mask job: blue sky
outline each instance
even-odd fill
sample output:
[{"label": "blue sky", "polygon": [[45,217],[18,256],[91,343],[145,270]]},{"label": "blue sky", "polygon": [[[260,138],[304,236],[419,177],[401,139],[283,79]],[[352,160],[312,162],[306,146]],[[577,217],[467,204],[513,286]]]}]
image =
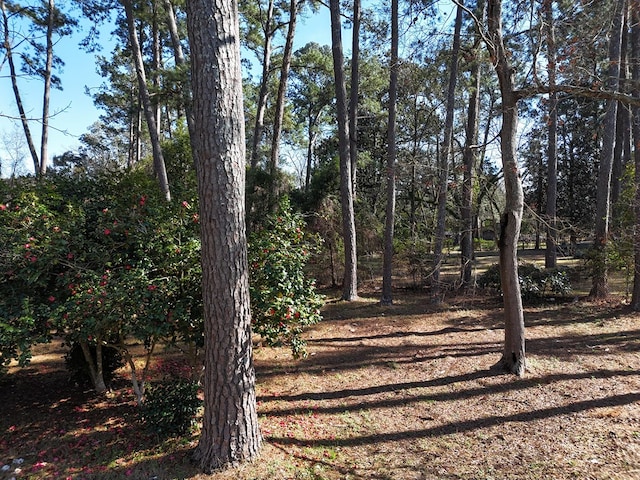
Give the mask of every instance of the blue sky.
[{"label": "blue sky", "polygon": [[[49,145],[50,157],[78,148],[80,136],[87,131],[90,125],[97,121],[101,112],[94,106],[92,98],[87,94],[87,90],[99,87],[103,80],[96,70],[95,54],[85,52],[78,45],[85,32],[78,32],[72,36],[61,39],[55,47],[56,54],[65,62],[63,70],[55,73],[61,78],[62,90],[52,90],[50,111],[53,115],[50,120]],[[0,69],[0,91],[5,92],[0,97],[0,156],[3,160],[3,174],[7,175],[5,142],[14,138],[13,132],[18,128],[19,138],[23,138],[21,124],[17,121],[18,113],[8,73],[9,69],[6,63]],[[296,37],[296,46],[301,46],[310,41],[328,44],[330,40],[328,8],[321,8],[320,12],[312,18],[302,18],[298,25],[298,33]],[[43,87],[40,80],[21,78],[19,84],[23,101],[28,118],[41,118]],[[101,54],[108,56],[111,48],[110,26],[105,26],[101,40],[105,46]],[[36,146],[39,150],[41,130],[39,123],[32,121],[31,128]],[[31,162],[25,142],[24,149],[26,159],[26,171],[32,171]]]},{"label": "blue sky", "polygon": [[[66,63],[62,71],[57,73],[60,77],[63,90],[53,90],[51,96],[51,113],[55,115],[50,119],[49,148],[50,157],[78,148],[79,143],[78,139],[99,117],[100,113],[85,90],[98,88],[103,81],[96,71],[95,54],[84,51],[77,45],[85,33],[81,31],[69,37],[61,39],[55,48],[56,53]],[[17,129],[22,132],[19,122],[8,117],[17,117],[17,113],[6,62],[0,69],[0,91],[4,93],[0,97],[0,157],[6,165],[7,154],[4,145],[6,140],[15,137],[11,134]],[[330,44],[330,22],[328,9],[321,6],[319,12],[311,17],[305,16],[299,20],[294,48],[300,47],[311,41],[323,44]],[[23,79],[19,82],[28,117],[41,118],[42,100],[42,81]],[[105,26],[102,33],[101,42],[104,46],[102,54],[108,56],[113,42],[110,37],[111,26]],[[38,148],[41,129],[37,122],[31,122],[31,129]],[[351,42],[351,30],[346,30],[343,39],[345,50],[349,50]],[[27,171],[32,168],[25,143],[24,149]],[[7,168],[3,167],[5,176]]]}]

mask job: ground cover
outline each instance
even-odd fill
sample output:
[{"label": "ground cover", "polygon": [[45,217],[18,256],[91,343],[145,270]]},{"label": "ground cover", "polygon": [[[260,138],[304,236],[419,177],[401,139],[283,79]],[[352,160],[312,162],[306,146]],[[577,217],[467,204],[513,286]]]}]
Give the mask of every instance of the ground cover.
[{"label": "ground cover", "polygon": [[622,298],[596,303],[577,298],[539,302],[526,308],[528,371],[521,379],[491,369],[499,359],[503,335],[500,298],[494,294],[446,295],[443,305],[432,306],[423,290],[398,290],[393,306],[380,307],[376,291],[363,291],[363,299],[348,304],[330,297],[324,311],[325,320],[306,332],[309,357],[294,362],[288,349],[257,347],[255,353],[260,421],[265,444],[259,461],[211,477],[199,474],[189,460],[199,432],[183,438],[160,440],[141,425],[125,370],[115,381],[109,394],[101,397],[78,389],[68,381],[59,342],[41,346],[29,368],[13,370],[0,384],[0,467],[0,479],[122,479],[430,479],[640,479],[640,317],[627,309]]}]

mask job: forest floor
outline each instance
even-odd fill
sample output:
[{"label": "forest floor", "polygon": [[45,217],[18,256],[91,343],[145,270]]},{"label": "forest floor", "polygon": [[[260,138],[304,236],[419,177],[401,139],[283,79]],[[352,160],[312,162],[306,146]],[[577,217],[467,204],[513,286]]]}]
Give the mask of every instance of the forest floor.
[{"label": "forest floor", "polygon": [[398,289],[392,306],[379,306],[379,293],[363,284],[361,300],[348,303],[329,298],[324,311],[324,321],[306,331],[309,357],[294,361],[287,349],[260,347],[255,348],[258,405],[264,445],[259,460],[229,471],[208,476],[199,473],[189,460],[199,433],[163,441],[143,429],[124,369],[106,397],[76,389],[67,379],[60,342],[39,346],[29,367],[13,370],[0,384],[0,479],[192,479],[197,480],[366,479],[640,479],[640,316],[629,311],[622,297],[595,304],[583,298],[557,299],[526,306],[528,370],[522,379],[491,368],[500,358],[503,336],[501,300],[494,294],[446,295],[441,305],[430,304],[424,290]]}]

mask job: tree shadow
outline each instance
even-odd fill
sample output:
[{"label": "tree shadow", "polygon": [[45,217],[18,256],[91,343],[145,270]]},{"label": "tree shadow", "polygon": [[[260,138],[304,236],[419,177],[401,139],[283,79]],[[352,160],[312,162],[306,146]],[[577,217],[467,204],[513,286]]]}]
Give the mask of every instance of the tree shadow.
[{"label": "tree shadow", "polygon": [[472,431],[515,422],[530,422],[535,420],[581,412],[597,408],[610,407],[632,404],[640,401],[640,393],[629,393],[601,398],[576,402],[563,406],[553,407],[503,416],[484,417],[469,421],[451,422],[445,425],[429,428],[398,432],[377,434],[346,438],[303,438],[267,436],[268,441],[283,445],[339,447],[350,447],[421,438],[440,437],[447,435]]},{"label": "tree shadow", "polygon": [[[518,379],[510,382],[488,386],[484,385],[477,387],[454,391],[426,393],[410,393],[409,390],[422,389],[434,389],[440,387],[480,380],[503,375],[505,373],[496,367],[491,369],[472,372],[461,375],[442,377],[424,381],[389,384],[359,389],[348,389],[319,392],[310,392],[293,395],[262,395],[257,398],[263,406],[263,413],[272,416],[287,416],[308,413],[309,407],[297,407],[269,409],[267,404],[274,402],[300,403],[336,400],[350,400],[354,403],[347,405],[342,403],[325,407],[316,405],[312,410],[318,414],[333,414],[349,411],[358,411],[364,409],[390,408],[428,401],[447,401],[462,400],[485,395],[494,395],[535,388],[557,382],[572,380],[572,381],[589,379],[640,376],[638,372],[631,370],[607,370],[570,374],[560,374]],[[364,398],[385,393],[405,393],[405,395],[394,399],[368,399]]]}]

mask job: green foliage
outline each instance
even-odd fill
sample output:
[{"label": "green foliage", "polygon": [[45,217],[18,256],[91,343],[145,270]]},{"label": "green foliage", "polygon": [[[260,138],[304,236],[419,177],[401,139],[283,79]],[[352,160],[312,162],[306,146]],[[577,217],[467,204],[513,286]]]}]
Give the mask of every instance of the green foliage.
[{"label": "green foliage", "polygon": [[325,298],[316,292],[314,282],[306,278],[304,269],[317,239],[305,234],[303,217],[293,212],[287,197],[281,202],[277,212],[267,217],[265,223],[250,237],[249,246],[250,292],[251,296],[253,329],[265,339],[269,345],[285,345],[290,346],[295,357],[305,356],[305,341],[300,337],[304,327],[321,321],[320,310]]},{"label": "green foliage", "polygon": [[25,364],[29,358],[29,348],[34,343],[45,341],[54,333],[64,336],[66,342],[110,342],[122,348],[125,338],[133,337],[149,347],[160,339],[171,342],[180,340],[202,345],[202,313],[200,287],[201,270],[199,258],[200,248],[196,193],[169,204],[160,197],[156,183],[143,170],[125,173],[96,174],[93,178],[65,174],[51,175],[37,182],[23,178],[12,185],[3,182],[0,194],[0,243],[6,247],[0,257],[0,353],[3,365],[14,358]]},{"label": "green foliage", "polygon": [[199,387],[197,382],[190,380],[173,377],[175,378],[167,378],[152,384],[148,387],[144,404],[141,411],[141,418],[147,426],[161,437],[180,436],[188,433],[194,427],[196,415],[202,404],[198,394]]},{"label": "green foliage", "polygon": [[[524,300],[532,300],[542,298],[550,294],[563,296],[568,295],[571,291],[571,287],[569,278],[566,272],[559,269],[544,269],[532,263],[523,263],[518,266],[518,271],[521,295]],[[478,279],[478,285],[483,288],[493,288],[499,290],[501,289],[501,282],[499,264],[492,264]]]}]

